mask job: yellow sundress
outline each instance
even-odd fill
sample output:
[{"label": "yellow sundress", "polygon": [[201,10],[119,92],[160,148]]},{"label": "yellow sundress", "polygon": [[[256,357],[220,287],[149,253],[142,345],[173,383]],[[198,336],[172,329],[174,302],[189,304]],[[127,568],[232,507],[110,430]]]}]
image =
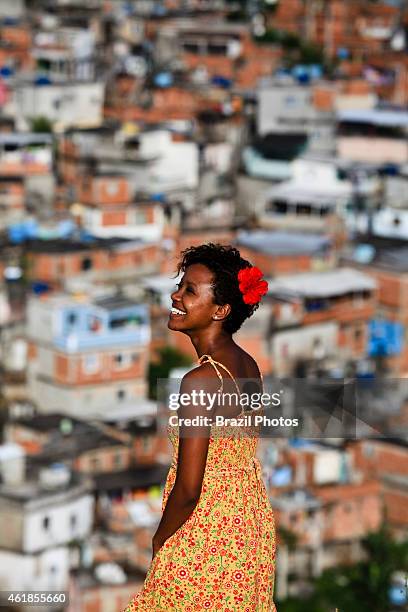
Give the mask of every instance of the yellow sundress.
[{"label": "yellow sundress", "polygon": [[[274,516],[262,478],[261,466],[256,456],[258,437],[238,434],[217,436],[212,427],[201,494],[197,505],[187,521],[170,536],[156,554],[150,566],[142,589],[129,603],[125,612],[167,612],[171,610],[186,612],[207,610],[225,612],[276,612],[273,597],[276,546]],[[168,434],[173,446],[173,458],[164,489],[162,508],[164,510],[176,478],[178,449],[178,426],[168,426]],[[227,368],[207,355],[203,355],[198,363],[206,359],[214,366],[219,378],[223,381],[217,365],[222,367],[231,377],[240,393],[237,383]]]}]

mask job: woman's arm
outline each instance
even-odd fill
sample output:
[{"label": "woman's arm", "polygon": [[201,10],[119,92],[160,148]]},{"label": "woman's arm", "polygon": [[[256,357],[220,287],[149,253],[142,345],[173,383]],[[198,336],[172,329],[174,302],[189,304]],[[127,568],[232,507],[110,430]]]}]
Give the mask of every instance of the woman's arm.
[{"label": "woman's arm", "polygon": [[[177,531],[187,520],[196,506],[200,497],[207,457],[210,432],[210,425],[192,426],[179,424],[179,439],[177,473],[175,482],[169,497],[158,528],[153,538],[153,557],[167,539]],[[180,394],[188,394],[192,397],[195,390],[197,394],[202,390],[215,393],[218,389],[214,379],[202,379],[209,367],[204,365],[190,372],[183,378],[180,389]],[[179,407],[178,414],[179,419],[193,418],[197,416],[202,416],[211,419],[212,411],[206,409],[207,404],[203,405],[190,404]]]}]

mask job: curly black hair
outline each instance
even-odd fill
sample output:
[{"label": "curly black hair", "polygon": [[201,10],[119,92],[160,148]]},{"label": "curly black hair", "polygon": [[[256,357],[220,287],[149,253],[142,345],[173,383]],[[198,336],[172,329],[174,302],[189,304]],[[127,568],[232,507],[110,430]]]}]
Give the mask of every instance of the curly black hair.
[{"label": "curly black hair", "polygon": [[182,251],[180,260],[177,267],[177,273],[184,272],[191,264],[203,264],[214,274],[213,284],[214,302],[218,305],[231,304],[231,312],[223,322],[223,329],[228,333],[232,334],[239,330],[245,320],[251,316],[258,308],[260,304],[246,304],[243,300],[243,296],[239,288],[238,275],[239,270],[253,266],[248,261],[242,258],[238,250],[231,246],[212,243],[208,243],[198,246],[193,246]]}]

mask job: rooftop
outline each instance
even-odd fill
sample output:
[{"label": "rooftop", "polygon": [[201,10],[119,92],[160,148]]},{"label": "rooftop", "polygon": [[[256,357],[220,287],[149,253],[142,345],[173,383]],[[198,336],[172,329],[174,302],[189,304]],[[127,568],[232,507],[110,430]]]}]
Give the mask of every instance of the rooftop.
[{"label": "rooftop", "polygon": [[55,430],[59,430],[65,426],[61,424],[69,420],[73,427],[83,425],[83,422],[73,418],[68,419],[65,415],[57,413],[51,414],[38,414],[28,418],[13,419],[10,423],[11,425],[16,424],[40,432],[46,433]]},{"label": "rooftop", "polygon": [[96,306],[108,311],[112,311],[120,309],[131,308],[135,307],[135,301],[128,298],[120,294],[116,295],[97,299],[93,302]]},{"label": "rooftop", "polygon": [[129,240],[129,239],[117,237],[107,238],[102,238],[90,237],[86,239],[68,239],[32,240],[26,241],[26,247],[28,252],[37,253],[65,253],[85,251],[89,251],[97,249],[115,249],[123,247],[127,247],[138,244],[142,245],[145,241],[136,239]]},{"label": "rooftop", "polygon": [[363,123],[386,127],[408,127],[408,111],[383,110],[377,109],[362,110],[342,110],[337,113],[337,117],[338,121],[343,122]]},{"label": "rooftop", "polygon": [[152,465],[145,465],[118,472],[98,474],[94,475],[95,489],[99,492],[111,492],[120,491],[126,489],[130,489],[149,488],[153,486],[161,485],[165,482],[169,468],[168,465],[158,464]]},{"label": "rooftop", "polygon": [[25,146],[29,145],[40,144],[46,144],[51,145],[54,139],[53,135],[49,133],[29,133],[7,132],[0,132],[0,146],[7,145]]},{"label": "rooftop", "polygon": [[13,424],[44,433],[48,433],[49,437],[38,454],[30,457],[33,467],[48,463],[50,460],[55,461],[71,460],[88,451],[104,447],[121,446],[125,443],[115,436],[111,435],[100,428],[89,423],[57,414],[40,415],[27,419],[13,420]]},{"label": "rooftop", "polygon": [[19,484],[0,484],[0,500],[3,499],[20,504],[29,505],[33,510],[40,507],[54,503],[62,504],[67,498],[71,499],[87,493],[91,490],[91,481],[81,475],[72,473],[69,480],[66,484],[51,489],[42,485],[38,478],[31,480],[27,480]]},{"label": "rooftop", "polygon": [[274,256],[306,254],[311,254],[327,250],[331,245],[330,239],[324,236],[313,234],[309,234],[268,230],[255,230],[253,231],[242,231],[238,232],[236,242],[238,246],[250,248],[252,250]]},{"label": "rooftop", "polygon": [[342,295],[353,292],[370,291],[376,289],[376,282],[369,276],[351,268],[340,268],[335,270],[313,273],[303,273],[277,277],[270,281],[268,293],[271,295],[282,294],[292,297],[312,298]]}]

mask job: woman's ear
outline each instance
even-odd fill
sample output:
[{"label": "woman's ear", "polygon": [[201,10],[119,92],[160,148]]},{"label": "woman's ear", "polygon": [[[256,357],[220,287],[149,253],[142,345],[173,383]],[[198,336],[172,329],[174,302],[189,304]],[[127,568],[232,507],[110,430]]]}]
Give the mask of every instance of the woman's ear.
[{"label": "woman's ear", "polygon": [[227,318],[231,311],[231,306],[228,304],[224,304],[226,305],[218,306],[216,311],[213,316],[214,321],[215,320],[223,320]]}]

